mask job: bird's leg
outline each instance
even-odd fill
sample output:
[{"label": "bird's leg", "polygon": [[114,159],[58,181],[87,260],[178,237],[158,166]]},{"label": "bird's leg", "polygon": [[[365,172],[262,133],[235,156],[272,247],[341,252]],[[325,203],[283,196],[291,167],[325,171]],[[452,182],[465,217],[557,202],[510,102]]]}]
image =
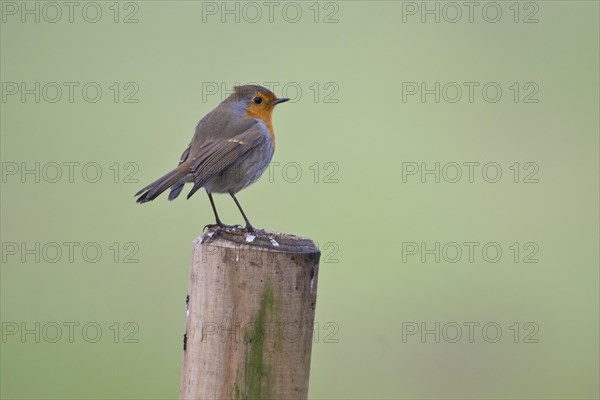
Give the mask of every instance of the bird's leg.
[{"label": "bird's leg", "polygon": [[240,204],[234,194],[234,193],[231,192],[230,194],[233,199],[234,200],[244,219],[245,220],[246,226],[244,229],[245,231],[254,233],[256,231],[255,230],[246,216]]},{"label": "bird's leg", "polygon": [[221,226],[223,226],[223,224],[220,219],[213,199],[212,194],[207,192],[207,194],[209,198],[216,220],[216,225]]},{"label": "bird's leg", "polygon": [[212,194],[207,192],[216,220],[216,224],[209,224],[204,227],[204,229],[208,228],[211,229],[217,227],[215,228],[227,229],[231,228],[236,229],[242,227],[239,225],[227,225],[223,224],[218,215],[215,204],[213,199]]}]

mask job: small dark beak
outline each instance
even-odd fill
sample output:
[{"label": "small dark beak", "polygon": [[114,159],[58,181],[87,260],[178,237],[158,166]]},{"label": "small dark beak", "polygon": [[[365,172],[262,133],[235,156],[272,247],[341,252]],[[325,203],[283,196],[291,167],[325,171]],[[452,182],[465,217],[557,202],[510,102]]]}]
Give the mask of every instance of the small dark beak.
[{"label": "small dark beak", "polygon": [[288,98],[276,98],[273,102],[274,105],[286,102],[290,99]]}]

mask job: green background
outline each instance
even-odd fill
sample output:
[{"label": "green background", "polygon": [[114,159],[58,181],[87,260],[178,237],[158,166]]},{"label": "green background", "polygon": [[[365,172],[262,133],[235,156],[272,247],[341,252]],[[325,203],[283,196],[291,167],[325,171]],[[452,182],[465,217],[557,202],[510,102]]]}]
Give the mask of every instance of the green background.
[{"label": "green background", "polygon": [[[1,82],[81,83],[71,104],[65,91],[57,103],[9,95],[1,105],[1,157],[4,175],[13,166],[71,162],[100,164],[103,176],[96,184],[85,181],[77,167],[72,184],[66,174],[56,183],[34,176],[6,175],[1,186],[1,229],[4,259],[1,268],[1,319],[3,326],[55,322],[64,328],[58,343],[19,334],[5,337],[1,344],[1,398],[177,398],[192,241],[214,217],[204,194],[170,203],[164,197],[141,207],[131,197],[141,187],[174,167],[200,118],[220,102],[221,95],[203,96],[203,85],[278,82],[275,92],[282,97],[283,86],[302,88],[302,95],[276,109],[274,120],[277,136],[274,173],[238,195],[255,226],[309,236],[322,248],[317,315],[319,335],[313,347],[310,398],[599,398],[598,295],[599,4],[595,1],[543,1],[530,5],[519,3],[520,16],[515,24],[513,2],[499,2],[503,15],[496,24],[482,18],[482,1],[470,23],[466,12],[457,23],[403,14],[403,3],[390,1],[343,1],[317,4],[321,14],[314,23],[314,2],[298,2],[304,14],[296,24],[282,18],[283,1],[270,22],[265,12],[258,23],[203,15],[202,1],[136,1],[137,23],[122,23],[123,17],[136,9],[120,3],[119,23],[114,23],[113,2],[99,2],[104,14],[98,23],[86,23],[77,7],[71,24],[65,16],[55,24],[6,14],[1,26]],[[483,179],[480,166],[470,183],[465,173],[457,183],[416,175],[402,178],[403,162],[447,165],[497,162],[503,177],[494,184]],[[472,103],[466,95],[454,103],[428,95],[403,98],[403,82],[449,83],[480,82]],[[465,252],[456,263],[440,258],[406,255],[406,242],[425,243],[428,249],[454,242],[480,242],[472,263]],[[32,247],[36,244],[79,242],[72,263],[65,254],[55,263],[7,252],[10,243]],[[463,326],[462,337],[454,344],[451,328],[437,343],[433,334],[402,337],[411,322],[432,329],[438,321],[441,327]],[[231,199],[220,195],[216,200],[225,223],[242,223]],[[87,82],[97,82],[104,92],[96,104],[83,100],[80,88]],[[80,248],[87,242],[98,243],[104,252],[97,263],[84,261]],[[82,339],[81,326],[95,321],[104,330],[97,344]],[[496,81],[504,91],[496,103],[483,100],[481,86]],[[480,249],[492,241],[504,250],[498,263],[485,261]],[[492,344],[482,335],[481,326],[492,321],[502,328],[501,338]],[[524,183],[526,162],[536,163],[538,183]],[[528,81],[537,84],[536,104],[523,102]],[[123,263],[129,241],[136,244],[138,263]],[[124,343],[126,322],[135,323],[137,343]],[[127,81],[137,85],[136,103],[124,103]],[[283,177],[282,165],[299,165],[303,176],[295,183],[293,168]],[[80,323],[72,344],[64,322]],[[479,323],[471,344],[465,322]],[[121,90],[116,103],[109,86],[118,81]],[[522,89],[515,103],[510,87],[516,81]],[[126,162],[139,168],[128,183]],[[536,263],[522,262],[531,249],[536,249]],[[510,246],[517,241],[521,249],[516,263]],[[520,162],[518,184],[509,167]],[[116,263],[110,245],[116,242],[121,249]],[[536,23],[523,23],[525,16],[535,11]],[[113,339],[115,321],[120,324],[118,343]],[[519,338],[515,344],[514,322],[519,323]],[[322,21],[332,11],[337,22]],[[315,102],[314,83],[321,89]],[[115,184],[114,162],[120,172]]]}]

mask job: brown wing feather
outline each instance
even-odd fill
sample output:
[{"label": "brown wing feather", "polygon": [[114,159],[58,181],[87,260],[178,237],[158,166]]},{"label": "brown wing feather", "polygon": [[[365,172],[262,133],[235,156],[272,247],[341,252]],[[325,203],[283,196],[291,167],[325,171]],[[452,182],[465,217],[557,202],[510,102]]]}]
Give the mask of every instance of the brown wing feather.
[{"label": "brown wing feather", "polygon": [[263,129],[256,123],[243,133],[228,139],[216,141],[208,141],[201,147],[205,150],[190,160],[190,168],[195,177],[195,184],[188,195],[188,199],[196,191],[202,187],[207,180],[214,176],[223,172],[237,163],[248,153],[263,143],[268,139]]},{"label": "brown wing feather", "polygon": [[[183,188],[185,183],[175,183],[170,189],[170,192],[168,198],[171,201],[178,197],[178,196],[181,192]],[[185,162],[186,162],[189,157],[189,155],[191,148],[191,142],[186,148],[182,154],[178,165],[179,166]]]}]

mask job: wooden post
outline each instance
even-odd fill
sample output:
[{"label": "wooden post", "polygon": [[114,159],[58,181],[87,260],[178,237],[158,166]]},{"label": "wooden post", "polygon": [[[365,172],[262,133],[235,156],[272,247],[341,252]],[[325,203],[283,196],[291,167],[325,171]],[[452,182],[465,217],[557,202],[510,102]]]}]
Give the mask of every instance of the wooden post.
[{"label": "wooden post", "polygon": [[184,352],[180,399],[307,399],[320,252],[312,240],[288,234],[262,232],[252,235],[236,230],[211,230],[194,241],[193,259],[187,304],[188,315],[184,340]]}]

